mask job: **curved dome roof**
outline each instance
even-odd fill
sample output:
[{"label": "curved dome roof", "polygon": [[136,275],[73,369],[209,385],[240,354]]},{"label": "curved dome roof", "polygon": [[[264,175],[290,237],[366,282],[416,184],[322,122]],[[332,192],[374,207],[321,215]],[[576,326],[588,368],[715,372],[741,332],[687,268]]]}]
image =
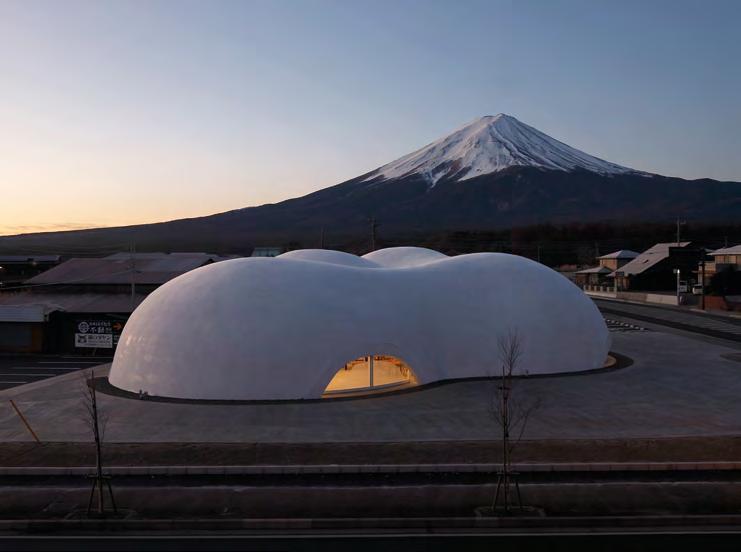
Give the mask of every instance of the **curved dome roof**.
[{"label": "curved dome roof", "polygon": [[439,252],[425,248],[413,247],[397,247],[384,249],[374,251],[363,256],[362,258],[384,267],[393,268],[402,268],[416,266],[420,266],[444,259],[450,258]]},{"label": "curved dome roof", "polygon": [[359,257],[349,253],[331,250],[319,249],[305,249],[303,250],[296,250],[281,254],[277,258],[329,263],[333,264],[352,267],[371,268],[380,266],[364,257]]},{"label": "curved dome roof", "polygon": [[316,250],[296,251],[273,258],[242,258],[211,264],[175,278],[154,291],[134,312],[122,333],[109,377],[111,384],[126,390],[168,397],[241,400],[319,398],[337,371],[350,360],[367,355],[394,355],[409,364],[421,384],[447,379],[494,375],[499,368],[497,338],[517,330],[524,350],[519,372],[542,373],[586,370],[603,366],[611,341],[603,319],[593,302],[564,277],[541,264],[521,257],[499,253],[481,253],[449,257],[434,251],[416,248],[396,248],[377,251],[362,258],[338,252]]}]

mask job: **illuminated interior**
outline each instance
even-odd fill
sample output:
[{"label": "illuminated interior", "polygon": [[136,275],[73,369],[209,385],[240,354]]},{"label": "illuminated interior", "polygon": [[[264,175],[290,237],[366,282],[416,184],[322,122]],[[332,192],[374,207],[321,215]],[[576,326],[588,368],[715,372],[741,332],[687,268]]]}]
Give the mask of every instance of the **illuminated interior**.
[{"label": "illuminated interior", "polygon": [[417,384],[417,379],[410,367],[402,360],[393,356],[379,355],[358,358],[349,362],[338,371],[325,389],[323,396],[330,397],[348,393],[351,394],[392,390]]}]

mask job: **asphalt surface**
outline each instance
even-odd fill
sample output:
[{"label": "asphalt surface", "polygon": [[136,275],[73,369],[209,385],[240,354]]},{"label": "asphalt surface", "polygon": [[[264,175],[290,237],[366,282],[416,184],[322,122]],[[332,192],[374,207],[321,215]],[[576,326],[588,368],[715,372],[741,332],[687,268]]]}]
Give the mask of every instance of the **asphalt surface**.
[{"label": "asphalt surface", "polygon": [[608,318],[612,315],[617,315],[634,320],[658,324],[669,327],[734,341],[741,341],[741,319],[734,318],[711,314],[680,310],[676,308],[648,305],[643,305],[593,298],[595,303],[603,314]]},{"label": "asphalt surface", "polygon": [[16,386],[41,380],[51,377],[66,374],[78,370],[92,367],[107,362],[111,362],[109,358],[85,356],[57,355],[18,355],[16,356],[0,356],[0,390],[11,388]]},{"label": "asphalt surface", "polygon": [[132,534],[54,535],[20,537],[16,536],[0,537],[0,550],[50,550],[79,551],[94,550],[121,551],[137,550],[142,551],[240,550],[269,551],[348,551],[404,550],[408,552],[461,550],[489,552],[494,549],[501,552],[546,550],[550,552],[572,552],[597,549],[603,552],[634,550],[664,552],[668,550],[698,550],[737,551],[741,536],[738,527],[708,527],[666,528],[659,526],[653,528],[596,530],[591,527],[537,531],[526,529],[501,531],[467,530],[376,531],[370,530],[347,532],[322,531],[308,532],[267,532],[260,534],[221,532],[158,535],[150,533]]}]

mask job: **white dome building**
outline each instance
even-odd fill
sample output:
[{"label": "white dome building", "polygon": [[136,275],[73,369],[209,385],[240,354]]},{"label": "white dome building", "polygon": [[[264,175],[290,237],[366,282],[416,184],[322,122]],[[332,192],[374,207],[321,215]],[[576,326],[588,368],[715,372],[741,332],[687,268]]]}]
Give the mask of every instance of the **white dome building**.
[{"label": "white dome building", "polygon": [[517,331],[523,350],[517,371],[532,374],[590,370],[604,365],[611,341],[604,320],[591,300],[563,276],[534,261],[508,254],[482,253],[450,257],[431,250],[407,247],[378,250],[362,257],[330,250],[298,250],[272,258],[242,258],[215,263],[189,272],[159,287],[137,308],[124,328],[109,375],[110,384],[127,391],[165,397],[232,400],[313,399],[352,391],[423,384],[449,379],[489,376],[499,373],[498,338]]}]

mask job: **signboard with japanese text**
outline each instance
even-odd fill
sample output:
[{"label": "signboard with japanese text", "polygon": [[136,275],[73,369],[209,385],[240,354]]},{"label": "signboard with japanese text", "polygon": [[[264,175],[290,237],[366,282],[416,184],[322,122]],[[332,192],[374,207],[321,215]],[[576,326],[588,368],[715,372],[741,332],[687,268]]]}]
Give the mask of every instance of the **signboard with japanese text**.
[{"label": "signboard with japanese text", "polygon": [[117,345],[124,324],[118,321],[107,319],[87,319],[76,321],[74,337],[74,346],[77,348],[96,348],[111,349]]},{"label": "signboard with japanese text", "polygon": [[75,347],[82,348],[113,348],[113,334],[97,334],[75,333]]}]

